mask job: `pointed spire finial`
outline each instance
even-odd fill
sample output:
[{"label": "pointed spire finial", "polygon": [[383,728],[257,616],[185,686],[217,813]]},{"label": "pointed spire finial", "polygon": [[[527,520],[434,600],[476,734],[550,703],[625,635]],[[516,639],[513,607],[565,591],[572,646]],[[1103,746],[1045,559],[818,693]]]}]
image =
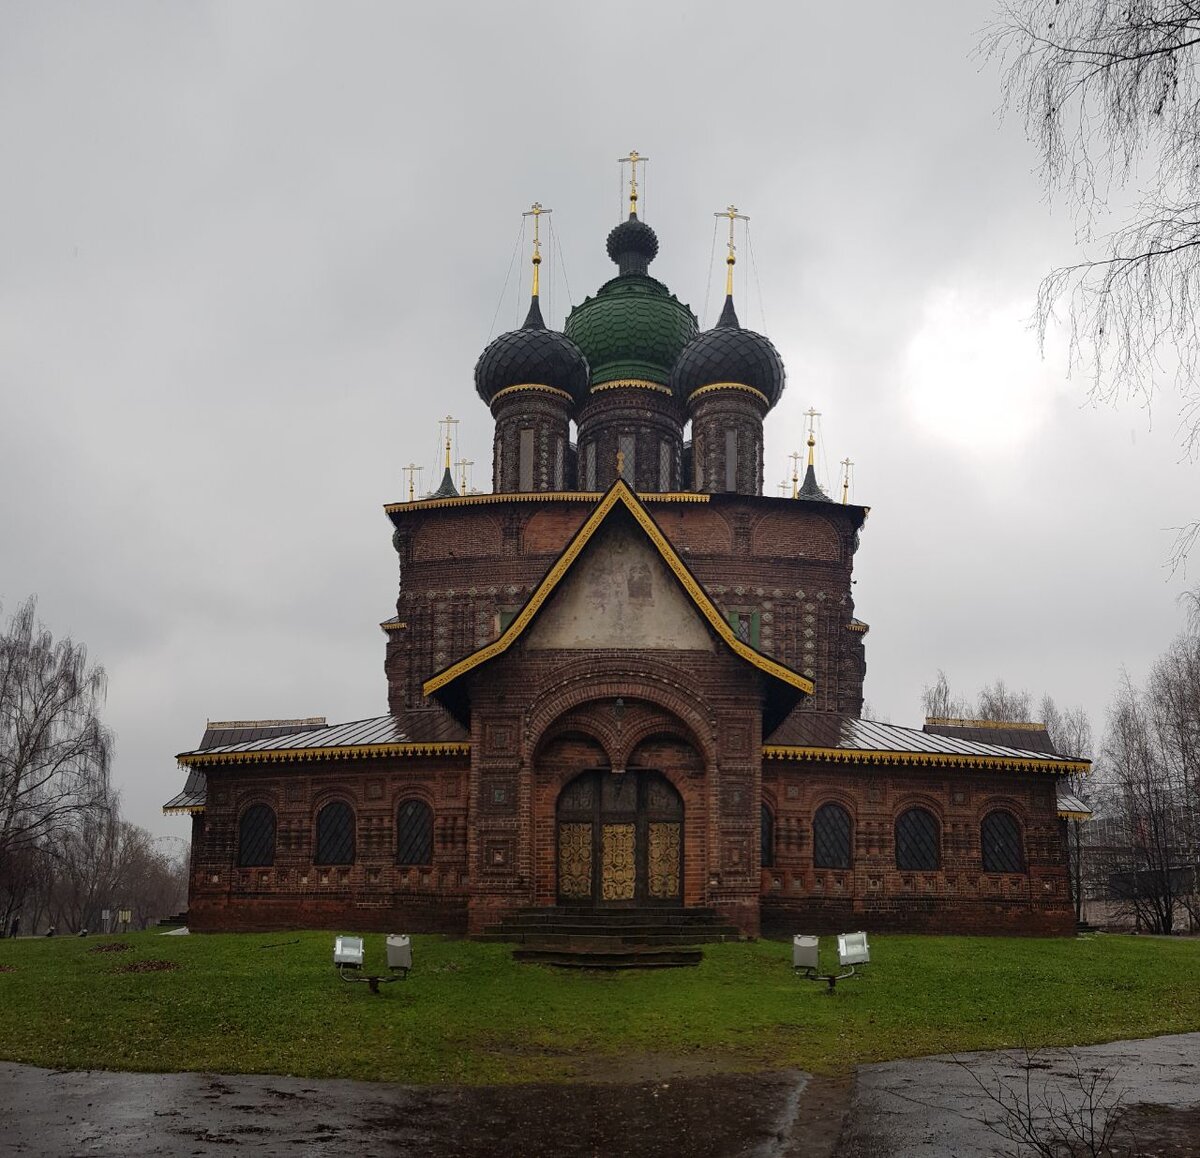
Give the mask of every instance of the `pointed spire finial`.
[{"label": "pointed spire finial", "polygon": [[637,167],[638,163],[644,164],[649,158],[640,154],[634,149],[626,156],[617,160],[622,164],[628,162],[631,167],[629,196],[631,216],[636,216],[638,199],[637,176]]},{"label": "pointed spire finial", "polygon": [[799,462],[802,456],[800,452],[797,451],[788,456],[791,459],[793,468],[791,479],[791,496],[794,500],[798,495],[799,483]]},{"label": "pointed spire finial", "polygon": [[731,299],[733,292],[733,282],[734,266],[736,262],[736,250],[734,234],[735,220],[749,221],[748,216],[739,213],[734,205],[730,204],[725,210],[714,213],[714,217],[727,217],[729,221],[729,234],[727,244],[728,250],[726,260],[727,267],[726,288],[726,297]]},{"label": "pointed spire finial", "polygon": [[457,461],[455,465],[460,469],[460,491],[463,495],[469,493],[469,468],[474,465],[473,460],[467,460],[465,457]]},{"label": "pointed spire finial", "polygon": [[807,466],[814,467],[814,449],[816,444],[815,435],[815,420],[821,416],[814,408],[810,408],[809,411],[805,412],[805,416],[808,420],[808,435],[807,439],[808,453]]},{"label": "pointed spire finial", "polygon": [[542,207],[540,203],[535,201],[530,210],[523,213],[523,217],[533,217],[533,224],[534,230],[532,263],[533,267],[532,286],[532,296],[536,299],[539,295],[539,269],[541,262],[539,220],[541,215],[548,215],[554,211]]},{"label": "pointed spire finial", "polygon": [[842,487],[842,504],[846,505],[848,501],[848,493],[851,481],[851,469],[854,464],[848,457],[839,464],[844,468]]},{"label": "pointed spire finial", "polygon": [[445,460],[444,465],[445,469],[449,470],[451,466],[451,451],[452,429],[460,421],[448,415],[439,420],[439,428],[445,426],[444,442],[445,448]]},{"label": "pointed spire finial", "polygon": [[402,469],[407,476],[408,488],[408,501],[411,502],[415,500],[415,483],[419,481],[419,477],[424,467],[414,463],[410,463]]}]

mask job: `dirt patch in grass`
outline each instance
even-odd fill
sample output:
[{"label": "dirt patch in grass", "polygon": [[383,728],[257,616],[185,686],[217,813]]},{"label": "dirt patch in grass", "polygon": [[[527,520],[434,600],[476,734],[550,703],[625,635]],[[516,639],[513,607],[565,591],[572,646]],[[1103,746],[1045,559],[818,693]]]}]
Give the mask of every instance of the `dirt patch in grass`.
[{"label": "dirt patch in grass", "polygon": [[94,954],[125,952],[130,950],[133,947],[127,943],[121,942],[98,944],[88,950],[89,953]]},{"label": "dirt patch in grass", "polygon": [[123,973],[145,973],[177,970],[180,966],[175,962],[163,960],[148,959],[129,963],[119,968],[116,972]]},{"label": "dirt patch in grass", "polygon": [[11,973],[16,971],[16,966],[4,964],[0,964],[0,973]]}]

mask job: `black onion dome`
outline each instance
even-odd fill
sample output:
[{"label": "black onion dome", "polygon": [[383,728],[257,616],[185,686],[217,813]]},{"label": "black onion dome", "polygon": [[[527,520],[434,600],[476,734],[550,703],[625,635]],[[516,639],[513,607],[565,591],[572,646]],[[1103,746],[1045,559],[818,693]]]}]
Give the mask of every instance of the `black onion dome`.
[{"label": "black onion dome", "polygon": [[615,227],[608,236],[606,246],[609,257],[618,265],[620,275],[633,274],[646,274],[648,265],[658,253],[658,240],[654,230],[631,213],[628,219]]},{"label": "black onion dome", "polygon": [[565,391],[577,400],[586,396],[589,387],[590,370],[585,356],[574,342],[563,334],[546,328],[540,310],[538,298],[534,296],[523,328],[499,336],[490,343],[478,359],[474,373],[477,392],[489,405],[498,393],[507,387],[521,385],[543,385]]},{"label": "black onion dome", "polygon": [[786,383],[786,374],[781,357],[769,338],[740,327],[731,297],[727,297],[722,313],[715,327],[700,334],[683,349],[672,370],[671,383],[675,396],[686,399],[703,387],[719,383],[734,383],[753,388],[765,396],[770,407],[778,402]]}]

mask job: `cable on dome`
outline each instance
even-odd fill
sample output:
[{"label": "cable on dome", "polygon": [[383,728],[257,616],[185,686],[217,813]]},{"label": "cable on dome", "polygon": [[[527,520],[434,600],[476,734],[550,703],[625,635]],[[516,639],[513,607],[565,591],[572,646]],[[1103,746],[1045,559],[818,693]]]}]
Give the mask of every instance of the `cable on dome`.
[{"label": "cable on dome", "polygon": [[749,221],[746,223],[746,239],[750,257],[750,262],[753,273],[758,299],[761,320],[762,332],[766,333],[769,329],[765,314],[765,309],[754,248],[752,242],[752,238]]},{"label": "cable on dome", "polygon": [[550,233],[554,243],[554,247],[560,269],[568,297],[569,308],[573,308],[575,304],[562,254],[561,243],[558,238],[552,222],[549,222]]},{"label": "cable on dome", "polygon": [[710,318],[709,309],[711,294],[712,274],[715,261],[715,250],[717,238],[718,220],[714,215],[713,235],[710,250],[710,259],[707,276],[705,280],[706,288],[706,294],[701,318],[702,326]]}]

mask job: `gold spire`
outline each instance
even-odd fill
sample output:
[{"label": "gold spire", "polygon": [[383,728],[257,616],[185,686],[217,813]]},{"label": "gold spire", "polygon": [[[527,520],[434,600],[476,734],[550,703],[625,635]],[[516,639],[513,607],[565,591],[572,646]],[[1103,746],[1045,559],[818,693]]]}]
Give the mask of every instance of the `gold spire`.
[{"label": "gold spire", "polygon": [[727,266],[726,289],[726,296],[731,297],[733,293],[733,281],[734,267],[736,260],[735,253],[734,224],[736,220],[749,221],[748,216],[738,213],[736,206],[730,204],[726,210],[714,213],[714,217],[727,217],[729,221],[728,251],[726,261]]},{"label": "gold spire", "polygon": [[423,467],[414,463],[411,463],[401,469],[407,474],[408,488],[408,501],[413,501],[415,497],[415,490],[414,479],[418,480]]},{"label": "gold spire", "polygon": [[798,498],[798,489],[799,479],[798,466],[801,456],[800,452],[794,452],[789,456],[793,465],[793,469],[791,479],[792,499]]},{"label": "gold spire", "polygon": [[539,268],[541,263],[539,221],[540,216],[551,214],[552,210],[543,208],[540,203],[535,201],[530,210],[522,214],[523,217],[533,217],[534,234],[533,239],[533,250],[532,263],[533,267],[532,286],[532,296],[536,298],[539,294]]},{"label": "gold spire", "polygon": [[619,163],[630,163],[631,167],[630,188],[629,196],[630,202],[630,215],[636,215],[638,198],[637,179],[637,165],[640,163],[644,164],[649,158],[639,154],[636,150],[631,150],[627,156],[619,159]]},{"label": "gold spire", "polygon": [[840,463],[844,469],[842,488],[842,502],[845,506],[848,501],[848,491],[850,486],[851,474],[851,469],[854,464],[848,457]]},{"label": "gold spire", "polygon": [[805,414],[808,421],[808,436],[807,440],[808,452],[808,456],[807,465],[810,467],[814,466],[814,450],[816,442],[815,437],[815,421],[821,414],[811,407]]},{"label": "gold spire", "polygon": [[450,470],[451,466],[451,440],[453,426],[457,425],[460,421],[448,415],[439,421],[439,427],[445,425],[444,447],[445,445],[445,461],[444,465],[446,470]]}]

